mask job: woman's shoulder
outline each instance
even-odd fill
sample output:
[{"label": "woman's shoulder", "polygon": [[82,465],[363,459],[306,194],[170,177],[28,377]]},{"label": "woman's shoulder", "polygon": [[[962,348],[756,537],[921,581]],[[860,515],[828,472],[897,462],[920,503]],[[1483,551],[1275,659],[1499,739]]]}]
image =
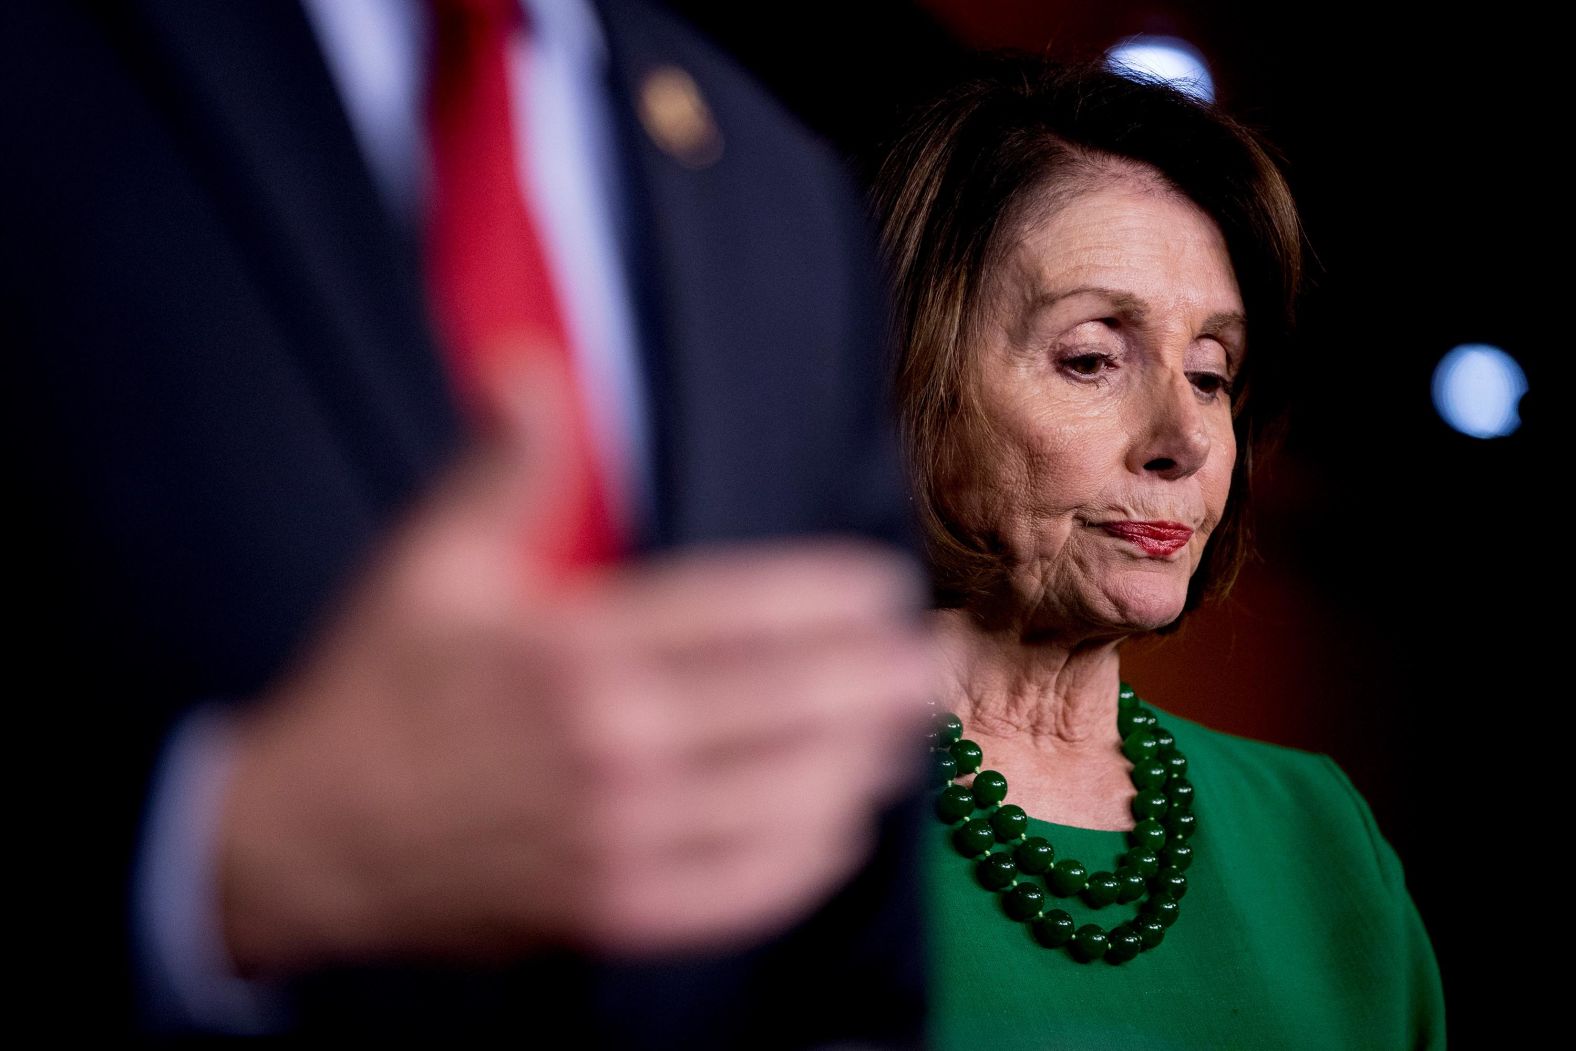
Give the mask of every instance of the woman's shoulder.
[{"label": "woman's shoulder", "polygon": [[1327,860],[1334,853],[1346,853],[1349,863],[1388,884],[1402,880],[1399,867],[1375,820],[1369,805],[1339,765],[1328,755],[1244,737],[1211,728],[1156,708],[1162,725],[1176,737],[1178,748],[1189,760],[1188,774],[1203,808],[1229,820],[1233,827],[1282,841],[1297,840],[1316,845]]},{"label": "woman's shoulder", "polygon": [[1332,769],[1339,771],[1328,755],[1250,738],[1215,729],[1167,711],[1147,702],[1147,706],[1159,716],[1161,725],[1176,737],[1178,749],[1200,763],[1226,767],[1238,775],[1275,777],[1328,782]]},{"label": "woman's shoulder", "polygon": [[1319,753],[1242,736],[1210,727],[1145,701],[1145,706],[1156,713],[1162,725],[1178,738],[1179,747],[1190,745],[1196,749],[1246,763],[1302,768],[1319,765],[1328,758]]},{"label": "woman's shoulder", "polygon": [[1426,931],[1407,891],[1401,861],[1379,828],[1369,805],[1331,756],[1218,731],[1157,709],[1161,724],[1175,736],[1178,750],[1188,757],[1188,776],[1195,786],[1196,833],[1200,894],[1207,894],[1208,872],[1223,874],[1217,888],[1240,904],[1250,895],[1263,893],[1266,910],[1277,914],[1263,926],[1265,959],[1286,952],[1289,937],[1311,957],[1322,944],[1326,960],[1342,960],[1332,1004],[1343,995],[1372,1009],[1367,1018],[1375,1046],[1443,1046],[1444,1010],[1438,970]]}]

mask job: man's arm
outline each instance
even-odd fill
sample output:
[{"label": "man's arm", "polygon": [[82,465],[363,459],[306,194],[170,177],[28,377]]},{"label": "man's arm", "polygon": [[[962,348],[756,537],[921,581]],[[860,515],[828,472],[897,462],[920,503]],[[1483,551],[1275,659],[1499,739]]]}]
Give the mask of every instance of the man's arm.
[{"label": "man's arm", "polygon": [[134,934],[138,946],[141,1028],[163,1034],[203,1032],[256,1036],[283,1031],[289,1020],[288,1001],[283,988],[238,977],[223,940],[216,852],[224,800],[235,759],[236,716],[219,703],[196,710],[183,720],[164,751],[154,783],[132,886]]},{"label": "man's arm", "polygon": [[923,593],[907,562],[868,545],[803,543],[678,555],[557,588],[532,572],[521,552],[521,527],[551,485],[556,414],[529,385],[499,411],[485,439],[396,534],[303,661],[256,708],[242,728],[219,840],[226,940],[244,975],[279,975],[360,960],[400,958],[505,959],[555,943],[620,955],[738,945],[789,925],[863,862],[873,815],[904,786],[932,674],[927,640],[915,617]]}]

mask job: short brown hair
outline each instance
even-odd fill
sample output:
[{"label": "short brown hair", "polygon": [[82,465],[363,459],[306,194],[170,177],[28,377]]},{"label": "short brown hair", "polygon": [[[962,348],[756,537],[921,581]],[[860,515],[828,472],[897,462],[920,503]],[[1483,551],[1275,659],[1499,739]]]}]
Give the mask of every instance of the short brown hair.
[{"label": "short brown hair", "polygon": [[1238,447],[1230,498],[1190,586],[1185,610],[1195,609],[1205,595],[1226,591],[1250,549],[1245,504],[1256,450],[1261,459],[1283,413],[1289,345],[1302,278],[1304,236],[1288,186],[1264,141],[1219,110],[1159,81],[1135,79],[1097,63],[1061,64],[1025,55],[996,53],[980,56],[971,74],[916,112],[883,157],[874,191],[894,300],[895,390],[939,603],[953,607],[992,588],[1001,569],[997,558],[951,523],[937,481],[969,402],[967,349],[979,333],[986,280],[1032,210],[1052,209],[1126,163],[1146,166],[1209,215],[1224,237],[1246,309],[1250,347],[1238,376],[1232,409]]}]

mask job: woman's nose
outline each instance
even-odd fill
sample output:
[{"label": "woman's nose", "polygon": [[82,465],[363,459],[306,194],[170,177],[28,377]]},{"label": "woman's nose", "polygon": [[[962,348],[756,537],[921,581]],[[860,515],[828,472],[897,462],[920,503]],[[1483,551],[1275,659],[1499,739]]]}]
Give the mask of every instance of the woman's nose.
[{"label": "woman's nose", "polygon": [[1191,380],[1181,372],[1167,373],[1144,385],[1141,393],[1133,444],[1129,454],[1129,468],[1137,472],[1151,472],[1167,479],[1185,478],[1202,468],[1210,454],[1211,442],[1200,397]]}]

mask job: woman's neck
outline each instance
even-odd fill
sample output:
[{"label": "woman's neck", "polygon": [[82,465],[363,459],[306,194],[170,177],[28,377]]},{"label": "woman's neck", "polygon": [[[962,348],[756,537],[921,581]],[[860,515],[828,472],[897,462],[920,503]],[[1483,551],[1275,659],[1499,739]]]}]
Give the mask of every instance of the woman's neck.
[{"label": "woman's neck", "polygon": [[1067,744],[1114,740],[1119,680],[1118,638],[1070,645],[1051,639],[1027,640],[1014,630],[987,630],[963,610],[948,610],[937,613],[951,672],[952,698],[966,724],[992,736],[1014,735],[1054,739]]},{"label": "woman's neck", "polygon": [[1131,828],[1129,764],[1121,754],[1116,722],[1120,638],[1068,642],[985,627],[963,610],[937,612],[950,670],[947,701],[964,723],[965,735],[982,743],[987,767],[1000,770],[1010,781],[1009,799],[1025,807],[1031,815],[1059,823],[1094,828]]}]

